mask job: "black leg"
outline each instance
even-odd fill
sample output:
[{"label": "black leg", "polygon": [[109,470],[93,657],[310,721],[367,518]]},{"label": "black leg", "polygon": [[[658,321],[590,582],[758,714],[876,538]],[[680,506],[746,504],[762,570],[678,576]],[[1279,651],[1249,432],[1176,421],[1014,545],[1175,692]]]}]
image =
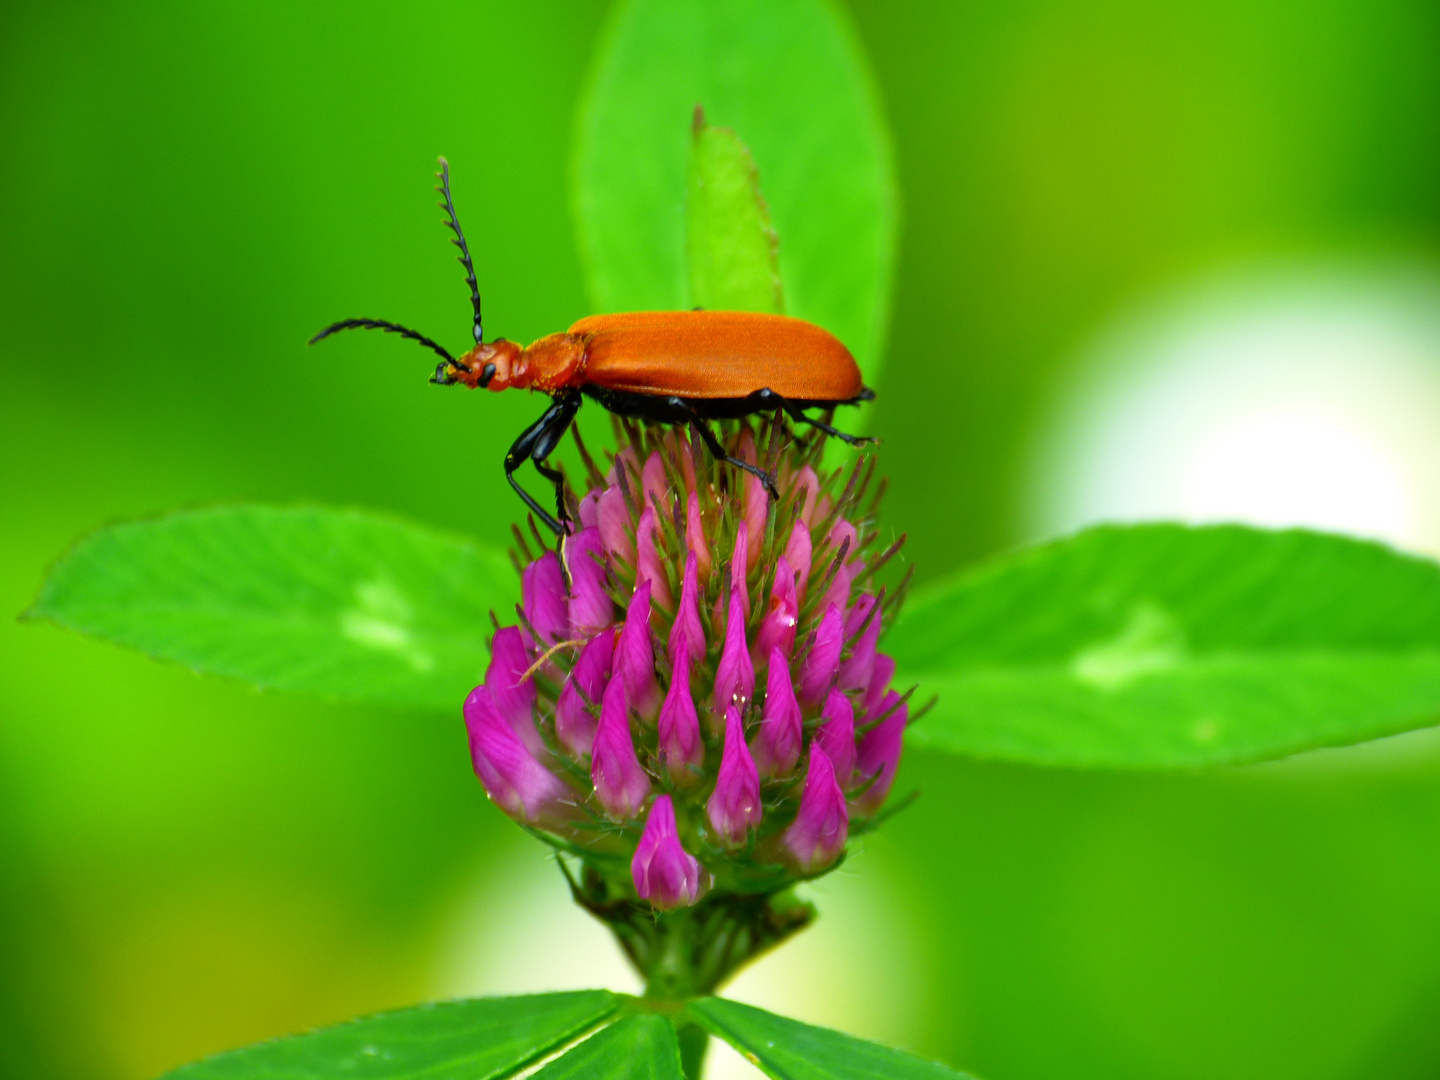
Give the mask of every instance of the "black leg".
[{"label": "black leg", "polygon": [[826,422],[810,418],[800,406],[767,388],[757,392],[754,396],[763,403],[781,408],[794,422],[808,424],[831,436],[837,437],[849,445],[856,446],[877,442],[875,437],[860,437],[841,432]]},{"label": "black leg", "polygon": [[582,400],[578,395],[569,394],[555,400],[542,416],[515,440],[505,458],[505,471],[507,480],[515,491],[544,524],[558,535],[565,532],[560,520],[548,513],[516,480],[514,473],[527,458],[531,459],[541,473],[555,485],[561,520],[565,517],[563,499],[563,478],[558,471],[546,467],[543,463],[570,425]]},{"label": "black leg", "polygon": [[779,495],[774,476],[760,468],[727,454],[723,446],[705,421],[686,400],[678,397],[667,398],[667,403],[671,408],[684,415],[699,433],[710,452],[714,457],[755,476],[760,480],[771,497],[778,501]]}]

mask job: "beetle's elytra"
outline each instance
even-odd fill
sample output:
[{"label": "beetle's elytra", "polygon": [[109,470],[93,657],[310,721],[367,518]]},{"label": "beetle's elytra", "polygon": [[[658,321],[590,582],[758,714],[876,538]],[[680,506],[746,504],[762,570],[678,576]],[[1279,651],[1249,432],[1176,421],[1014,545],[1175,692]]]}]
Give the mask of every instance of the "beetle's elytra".
[{"label": "beetle's elytra", "polygon": [[[451,198],[447,161],[441,157],[438,188],[472,296],[474,347],[457,359],[432,339],[392,322],[365,318],[346,319],[328,326],[309,340],[311,344],[346,329],[381,329],[417,341],[442,357],[431,382],[500,391],[521,388],[547,392],[553,400],[542,416],[514,441],[504,460],[506,479],[538,518],[559,535],[569,531],[562,474],[545,464],[588,396],[613,413],[653,422],[693,425],[712,454],[759,477],[774,498],[774,479],[760,468],[727,455],[707,421],[782,409],[794,422],[806,423],[854,445],[871,440],[842,433],[805,410],[873,400],[849,351],[837,338],[814,324],[786,316],[736,311],[661,311],[589,316],[526,347],[501,339],[484,342],[480,296],[472,261]],[[517,482],[514,473],[527,457],[555,488],[558,515],[552,516]]]}]

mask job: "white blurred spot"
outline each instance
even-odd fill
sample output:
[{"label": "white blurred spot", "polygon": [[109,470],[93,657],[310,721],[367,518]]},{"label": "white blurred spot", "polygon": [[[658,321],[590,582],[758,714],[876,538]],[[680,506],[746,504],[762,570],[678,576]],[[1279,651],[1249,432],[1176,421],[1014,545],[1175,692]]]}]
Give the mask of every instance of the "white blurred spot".
[{"label": "white blurred spot", "polygon": [[1383,539],[1412,550],[1440,555],[1440,278],[1432,271],[1403,268],[1253,275],[1206,287],[1120,321],[1082,360],[1057,397],[1035,456],[1025,503],[1024,533],[1033,538],[1104,520],[1240,521],[1269,526],[1303,525]]}]

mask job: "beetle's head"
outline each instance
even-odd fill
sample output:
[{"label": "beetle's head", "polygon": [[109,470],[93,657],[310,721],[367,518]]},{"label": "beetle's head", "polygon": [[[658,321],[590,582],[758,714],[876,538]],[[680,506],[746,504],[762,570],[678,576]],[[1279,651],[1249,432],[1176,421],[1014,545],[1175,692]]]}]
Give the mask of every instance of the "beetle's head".
[{"label": "beetle's head", "polygon": [[454,365],[441,365],[449,379],[473,388],[487,388],[493,391],[501,391],[512,387],[529,385],[524,377],[526,365],[521,363],[523,350],[516,344],[500,338],[494,341],[478,344],[468,352]]}]

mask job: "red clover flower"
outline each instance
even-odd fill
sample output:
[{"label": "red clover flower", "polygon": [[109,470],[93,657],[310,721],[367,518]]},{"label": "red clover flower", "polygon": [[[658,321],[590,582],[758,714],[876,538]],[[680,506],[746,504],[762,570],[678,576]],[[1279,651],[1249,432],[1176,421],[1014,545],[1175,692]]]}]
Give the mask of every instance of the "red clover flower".
[{"label": "red clover flower", "polygon": [[512,817],[581,862],[583,882],[571,878],[577,899],[610,924],[642,969],[654,960],[659,923],[643,911],[675,913],[701,904],[732,908],[729,925],[754,924],[701,981],[716,979],[809,919],[775,900],[795,881],[833,870],[851,837],[873,826],[889,794],[902,752],[908,697],[890,687],[895,664],[878,650],[881,632],[896,615],[905,585],[888,597],[874,578],[904,539],[881,551],[874,517],[884,483],[867,499],[874,459],[821,476],[821,439],[801,440],[772,420],[761,426],[763,465],[749,424],[725,425],[728,452],[775,475],[780,498],[770,498],[759,478],[715,461],[683,432],[617,424],[622,448],[603,475],[582,447],[589,487],[571,506],[573,529],[555,550],[534,555],[522,531],[515,529],[522,595],[517,625],[496,629],[484,684],[471,692],[464,709],[474,768],[492,800]]}]

